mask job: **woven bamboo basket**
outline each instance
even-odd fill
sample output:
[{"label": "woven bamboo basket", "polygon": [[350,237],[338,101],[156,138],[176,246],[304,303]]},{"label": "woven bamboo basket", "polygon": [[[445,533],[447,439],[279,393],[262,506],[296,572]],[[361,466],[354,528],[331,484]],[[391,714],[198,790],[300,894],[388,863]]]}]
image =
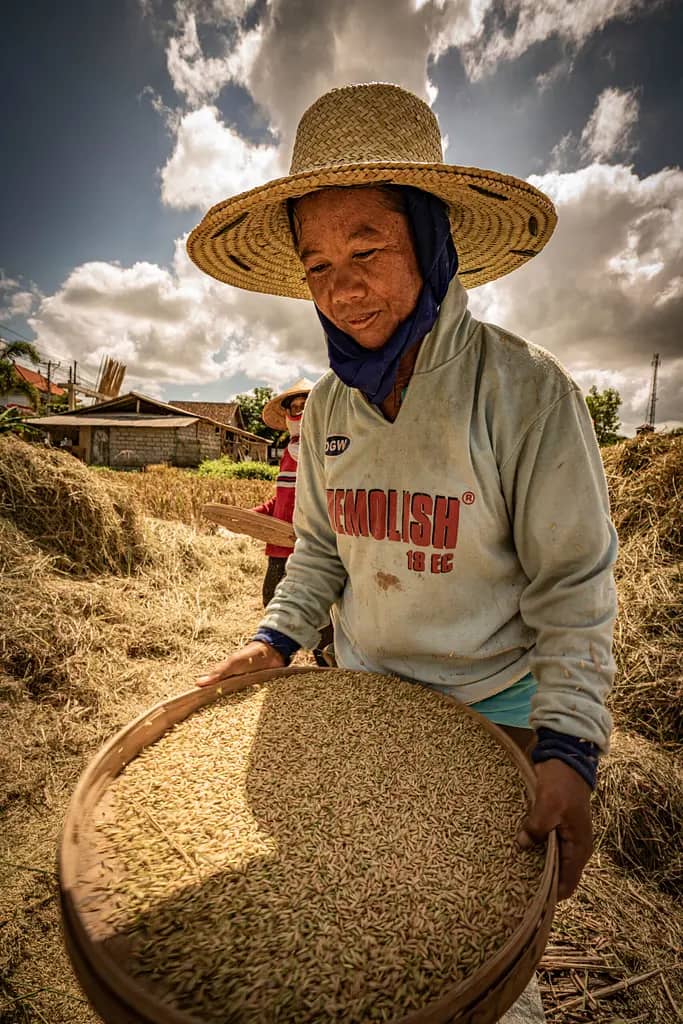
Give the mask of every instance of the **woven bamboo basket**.
[{"label": "woven bamboo basket", "polygon": [[[291,668],[254,673],[220,683],[204,688],[196,688],[154,706],[115,735],[97,754],[83,773],[69,806],[58,851],[58,868],[64,939],[73,967],[88,999],[106,1024],[203,1024],[201,1018],[173,1009],[149,986],[132,977],[126,970],[128,949],[125,937],[104,938],[104,909],[93,904],[83,881],[93,856],[86,824],[96,806],[102,801],[112,780],[144,749],[193,712],[221,698],[223,694],[282,677],[328,669]],[[478,970],[422,1009],[395,1020],[392,1024],[493,1024],[512,1006],[530,981],[545,949],[555,907],[559,860],[555,833],[550,835],[540,884],[520,924],[501,949]],[[534,774],[519,748],[499,729],[476,714],[478,721],[501,743],[523,777],[530,795],[534,790]]]},{"label": "woven bamboo basket", "polygon": [[255,539],[274,544],[281,547],[294,547],[296,536],[290,523],[248,509],[216,503],[210,503],[202,506],[202,513],[205,518],[233,532],[248,535]]}]

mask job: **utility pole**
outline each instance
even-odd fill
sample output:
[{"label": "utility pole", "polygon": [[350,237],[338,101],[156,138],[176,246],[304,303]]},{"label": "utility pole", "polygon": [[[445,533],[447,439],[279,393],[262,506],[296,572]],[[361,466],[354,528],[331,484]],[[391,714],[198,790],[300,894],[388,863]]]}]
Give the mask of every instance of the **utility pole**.
[{"label": "utility pole", "polygon": [[68,396],[68,407],[69,411],[73,411],[76,407],[75,398],[75,390],[73,376],[73,371],[72,367],[69,367],[69,376],[67,388]]},{"label": "utility pole", "polygon": [[647,420],[646,418],[647,425],[654,430],[655,424],[656,405],[657,395],[657,377],[660,358],[658,353],[654,353],[652,360],[652,378],[650,394],[648,403]]},{"label": "utility pole", "polygon": [[49,414],[50,407],[51,395],[51,370],[52,364],[49,359],[47,362],[47,389],[46,410]]}]

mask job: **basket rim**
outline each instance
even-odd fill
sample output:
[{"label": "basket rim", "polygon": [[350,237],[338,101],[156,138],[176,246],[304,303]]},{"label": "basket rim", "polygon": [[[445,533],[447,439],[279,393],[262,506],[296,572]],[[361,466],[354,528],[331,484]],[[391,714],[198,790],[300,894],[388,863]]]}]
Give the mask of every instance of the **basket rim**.
[{"label": "basket rim", "polygon": [[[177,1011],[127,974],[90,936],[81,916],[74,894],[78,886],[79,844],[82,821],[97,804],[110,784],[139,753],[166,733],[169,728],[203,707],[231,694],[261,683],[302,674],[325,673],[336,669],[302,666],[242,674],[204,687],[196,687],[156,703],[119,730],[98,750],[81,775],[68,806],[57,850],[57,867],[62,915],[71,940],[102,986],[132,1010],[147,1016],[154,1024],[205,1024],[201,1019],[187,1012]],[[455,1002],[484,991],[520,954],[532,937],[549,903],[555,904],[559,856],[557,838],[554,830],[548,837],[545,862],[538,888],[518,926],[499,950],[473,973],[421,1008],[395,1020],[394,1024],[424,1024],[424,1015],[452,1009]],[[434,691],[436,698],[456,704],[488,731],[505,749],[521,773],[529,796],[535,792],[535,778],[531,765],[511,738],[490,721],[449,695]]]}]

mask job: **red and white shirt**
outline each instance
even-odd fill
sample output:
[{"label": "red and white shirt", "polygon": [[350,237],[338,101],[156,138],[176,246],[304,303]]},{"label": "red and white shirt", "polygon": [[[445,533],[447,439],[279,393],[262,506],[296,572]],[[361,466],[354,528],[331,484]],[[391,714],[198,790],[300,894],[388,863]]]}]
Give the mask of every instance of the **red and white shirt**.
[{"label": "red and white shirt", "polygon": [[[276,495],[264,503],[254,508],[255,512],[292,523],[294,514],[296,481],[297,471],[297,461],[290,452],[291,442],[282,456],[276,481]],[[271,557],[279,557],[288,558],[294,548],[282,547],[269,543],[266,547],[266,556]],[[295,440],[298,447],[298,436]]]}]

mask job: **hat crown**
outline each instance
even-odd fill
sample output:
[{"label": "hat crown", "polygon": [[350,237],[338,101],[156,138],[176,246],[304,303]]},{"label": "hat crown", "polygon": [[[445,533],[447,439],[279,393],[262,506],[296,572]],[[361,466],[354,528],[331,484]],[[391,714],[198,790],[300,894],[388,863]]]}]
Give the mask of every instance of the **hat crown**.
[{"label": "hat crown", "polygon": [[314,386],[314,382],[305,377],[301,377],[292,384],[293,385],[288,386],[285,393],[290,393],[300,391],[310,391]]},{"label": "hat crown", "polygon": [[323,167],[364,163],[443,163],[440,129],[436,117],[427,104],[412,93],[392,84],[365,84],[335,89],[323,95],[304,112],[298,126],[289,174],[295,174]]}]

